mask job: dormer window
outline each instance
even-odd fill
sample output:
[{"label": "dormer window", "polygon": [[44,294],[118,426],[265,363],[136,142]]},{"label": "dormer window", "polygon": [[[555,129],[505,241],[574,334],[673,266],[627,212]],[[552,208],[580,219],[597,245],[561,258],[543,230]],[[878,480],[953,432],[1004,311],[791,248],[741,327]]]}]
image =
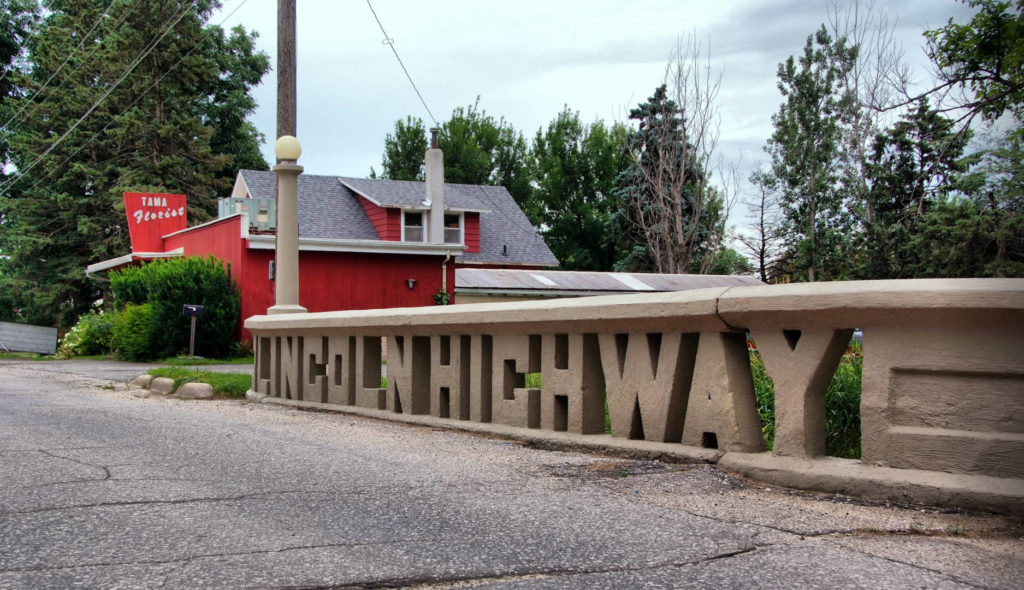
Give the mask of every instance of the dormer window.
[{"label": "dormer window", "polygon": [[426,233],[425,230],[425,218],[423,212],[407,211],[403,211],[403,233],[402,240],[408,242],[424,242]]},{"label": "dormer window", "polygon": [[462,229],[463,225],[462,221],[463,217],[461,214],[444,214],[444,242],[448,244],[463,244]]}]

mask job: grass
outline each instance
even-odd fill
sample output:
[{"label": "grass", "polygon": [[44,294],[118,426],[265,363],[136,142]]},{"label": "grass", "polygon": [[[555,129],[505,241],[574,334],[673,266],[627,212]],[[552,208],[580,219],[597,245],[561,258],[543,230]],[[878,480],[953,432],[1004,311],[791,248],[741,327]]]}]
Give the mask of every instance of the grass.
[{"label": "grass", "polygon": [[[835,457],[859,459],[861,455],[860,403],[861,395],[862,357],[860,347],[855,345],[841,360],[825,395],[826,419],[826,454]],[[758,352],[750,351],[750,358],[758,411],[767,450],[772,450],[775,434],[774,385],[766,370]]]},{"label": "grass", "polygon": [[253,364],[254,360],[253,356],[225,358],[226,359],[218,359],[198,357],[191,357],[184,356],[167,358],[158,361],[160,364],[168,366],[192,366],[233,364],[244,365],[249,365]]},{"label": "grass", "polygon": [[215,394],[230,397],[244,397],[246,392],[251,387],[251,376],[244,373],[226,373],[189,369],[178,367],[163,367],[148,371],[148,374],[158,377],[165,377],[173,379],[175,388],[186,382],[199,382],[209,384]]},{"label": "grass", "polygon": [[37,353],[19,352],[8,352],[0,351],[0,359],[36,360],[44,361],[47,360],[51,360],[55,357],[51,355],[45,355]]}]

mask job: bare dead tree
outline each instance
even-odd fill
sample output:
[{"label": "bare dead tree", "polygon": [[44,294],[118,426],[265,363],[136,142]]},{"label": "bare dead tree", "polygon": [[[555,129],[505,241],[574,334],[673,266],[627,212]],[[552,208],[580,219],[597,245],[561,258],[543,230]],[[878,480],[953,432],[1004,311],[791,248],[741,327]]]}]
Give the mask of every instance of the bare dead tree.
[{"label": "bare dead tree", "polygon": [[627,221],[649,253],[654,271],[666,273],[679,273],[694,270],[703,273],[710,272],[725,234],[725,223],[735,190],[730,186],[718,187],[711,185],[711,165],[718,144],[720,121],[716,103],[722,75],[712,69],[709,53],[693,35],[679,38],[666,67],[664,78],[664,95],[657,94],[646,106],[657,112],[634,110],[630,117],[641,120],[636,141],[632,142],[630,148],[634,166],[634,188],[626,198]]},{"label": "bare dead tree", "polygon": [[896,116],[899,103],[903,102],[905,91],[912,83],[911,70],[905,61],[903,48],[895,39],[896,19],[891,17],[873,0],[831,0],[828,9],[828,23],[835,40],[845,39],[846,44],[856,48],[856,58],[849,69],[844,72],[843,87],[857,100],[857,108],[853,109],[844,134],[846,148],[841,150],[845,181],[856,201],[864,206],[866,221],[870,223],[874,217],[867,195],[870,189],[866,164],[874,137]]},{"label": "bare dead tree", "polygon": [[755,191],[744,199],[752,223],[746,227],[747,232],[737,232],[736,238],[755,260],[759,277],[764,282],[769,282],[772,273],[770,271],[783,249],[781,225],[781,213],[779,209],[776,182],[774,176],[759,167],[751,174],[750,182]]}]

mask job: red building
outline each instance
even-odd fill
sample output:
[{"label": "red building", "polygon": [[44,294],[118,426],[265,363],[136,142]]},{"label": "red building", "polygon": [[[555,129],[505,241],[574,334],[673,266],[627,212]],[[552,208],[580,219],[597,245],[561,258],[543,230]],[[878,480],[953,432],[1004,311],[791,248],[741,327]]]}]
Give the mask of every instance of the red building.
[{"label": "red building", "polygon": [[[303,174],[298,179],[300,304],[311,312],[434,305],[436,294],[443,291],[454,297],[455,267],[535,269],[558,265],[557,260],[504,187],[451,184],[429,179],[425,182],[378,180]],[[220,201],[219,219],[193,227],[185,227],[183,196],[127,193],[125,199],[132,240],[132,253],[88,266],[87,273],[92,274],[143,261],[176,256],[215,256],[228,263],[241,291],[242,318],[263,314],[274,304],[273,274],[276,182],[273,172],[242,170],[238,174],[231,196]],[[427,183],[432,182],[432,199],[427,199]]]}]

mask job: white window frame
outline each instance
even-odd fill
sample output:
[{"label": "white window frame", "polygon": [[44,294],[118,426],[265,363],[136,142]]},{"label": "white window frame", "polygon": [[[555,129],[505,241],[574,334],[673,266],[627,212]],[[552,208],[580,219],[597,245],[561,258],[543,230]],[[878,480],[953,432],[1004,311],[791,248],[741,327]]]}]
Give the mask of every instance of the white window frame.
[{"label": "white window frame", "polygon": [[459,240],[453,244],[460,245],[465,245],[465,216],[463,212],[459,212],[457,213],[444,213],[442,219],[442,225],[443,229],[442,232],[445,243],[448,243],[446,233],[449,228],[447,226],[444,222],[444,217],[450,215],[459,217]]},{"label": "white window frame", "polygon": [[427,242],[428,235],[428,215],[423,211],[402,209],[401,226],[401,241],[405,242],[409,242],[406,236],[406,228],[407,226],[405,217],[407,213],[419,214],[421,218],[421,223],[422,235],[421,239],[411,243],[423,243]]}]

